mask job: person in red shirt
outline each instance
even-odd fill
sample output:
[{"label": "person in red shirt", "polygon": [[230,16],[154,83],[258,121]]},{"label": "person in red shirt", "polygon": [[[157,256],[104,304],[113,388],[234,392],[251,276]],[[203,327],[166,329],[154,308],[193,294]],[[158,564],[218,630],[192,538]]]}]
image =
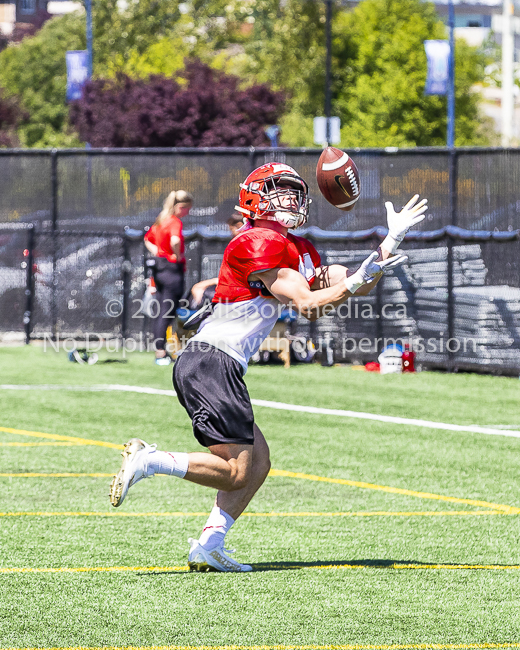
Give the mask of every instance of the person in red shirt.
[{"label": "person in red shirt", "polygon": [[168,326],[175,322],[175,314],[177,306],[184,292],[184,277],[186,264],[184,254],[184,242],[182,230],[182,219],[189,214],[193,201],[192,195],[185,191],[179,190],[170,193],[163,204],[163,208],[152,227],[148,231],[145,236],[145,246],[154,257],[153,275],[156,291],[154,298],[159,302],[159,313],[154,319],[154,344],[156,352],[155,363],[159,365],[169,365],[172,361],[166,350],[166,333]]},{"label": "person in red shirt", "polygon": [[266,479],[270,468],[269,449],[266,440],[254,420],[250,398],[243,379],[249,359],[268,335],[278,316],[278,305],[290,305],[309,320],[314,320],[354,295],[367,295],[383,274],[403,263],[407,258],[394,252],[409,228],[424,218],[425,200],[417,204],[417,195],[398,214],[388,209],[390,231],[379,250],[372,253],[354,273],[340,265],[322,266],[319,254],[310,242],[289,232],[305,223],[308,216],[309,202],[307,185],[294,169],[282,163],[269,163],[253,171],[240,186],[239,211],[246,216],[248,223],[226,248],[212,309],[175,364],[173,382],[179,400],[191,418],[195,438],[212,453],[173,453],[160,451],[136,437],[125,444],[122,467],[111,482],[111,504],[116,507],[121,505],[130,487],[142,479],[158,473],[173,475],[217,490],[214,507],[199,539],[190,539],[189,569],[203,571],[251,571],[252,567],[232,559],[224,547],[224,537]]}]

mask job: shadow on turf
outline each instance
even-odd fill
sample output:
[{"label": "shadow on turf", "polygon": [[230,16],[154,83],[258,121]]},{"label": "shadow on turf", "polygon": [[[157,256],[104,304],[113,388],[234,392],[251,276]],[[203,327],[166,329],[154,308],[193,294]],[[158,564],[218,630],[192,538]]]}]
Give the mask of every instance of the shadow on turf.
[{"label": "shadow on turf", "polygon": [[[445,567],[451,567],[456,568],[461,567],[461,563],[437,562],[426,562],[414,560],[396,560],[374,559],[367,559],[365,560],[325,561],[305,562],[282,562],[260,563],[252,563],[253,572],[284,571],[299,570],[309,568],[357,567],[360,568],[368,567],[375,568],[422,568],[434,567],[441,564]],[[188,572],[184,569],[181,571],[159,571],[138,573],[139,576],[150,575],[165,575],[175,573],[181,573],[185,574]],[[508,568],[507,567],[517,565],[497,564],[493,566]],[[480,570],[476,565],[473,570]]]},{"label": "shadow on turf", "polygon": [[[438,562],[420,562],[416,560],[396,560],[374,559],[368,559],[366,560],[325,561],[307,562],[286,562],[258,563],[252,564],[254,572],[267,571],[274,571],[295,570],[308,568],[333,567],[341,568],[346,566],[351,567],[392,568],[396,566],[401,566],[405,567],[411,565],[418,566],[435,566],[439,564]],[[461,566],[457,563],[441,563],[446,566]]]}]

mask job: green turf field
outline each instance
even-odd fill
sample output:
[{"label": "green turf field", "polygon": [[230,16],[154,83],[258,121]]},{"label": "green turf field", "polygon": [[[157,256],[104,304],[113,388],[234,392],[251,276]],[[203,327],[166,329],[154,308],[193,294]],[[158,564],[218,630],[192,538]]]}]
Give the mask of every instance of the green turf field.
[{"label": "green turf field", "polygon": [[[173,396],[87,389],[99,385],[122,385],[171,390],[171,368],[155,367],[149,354],[131,354],[127,364],[80,366],[67,361],[66,355],[32,348],[0,348],[0,384],[5,385],[47,385],[48,390],[0,390],[0,648],[47,648],[263,646],[269,649],[333,647],[342,648],[520,648],[520,438],[427,428],[415,425],[255,407],[256,419],[271,446],[273,473],[228,536],[226,545],[237,549],[237,560],[254,564],[253,574],[191,574],[187,572],[188,536],[198,536],[213,503],[213,491],[162,475],[133,487],[121,509],[112,509],[108,500],[109,476],[119,468],[119,446],[135,435],[168,451],[200,451],[191,433],[189,419]],[[281,366],[251,367],[246,377],[252,398],[285,403],[458,424],[520,430],[519,379],[460,374],[422,373],[416,375],[382,376],[342,367],[326,368],[314,365],[285,369]]]}]

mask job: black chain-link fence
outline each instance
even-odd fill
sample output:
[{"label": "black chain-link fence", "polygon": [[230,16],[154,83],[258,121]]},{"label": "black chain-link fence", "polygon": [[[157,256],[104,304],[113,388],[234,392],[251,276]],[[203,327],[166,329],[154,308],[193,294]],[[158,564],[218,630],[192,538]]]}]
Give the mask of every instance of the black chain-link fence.
[{"label": "black chain-link fence", "polygon": [[385,222],[384,202],[390,200],[400,207],[416,192],[429,199],[429,213],[421,228],[430,232],[408,237],[409,263],[380,283],[372,296],[353,300],[313,325],[299,318],[295,330],[319,346],[325,340],[333,347],[336,360],[365,361],[375,358],[388,340],[408,338],[416,348],[420,362],[441,367],[519,371],[520,285],[518,234],[520,216],[520,151],[499,149],[364,150],[352,153],[360,172],[362,192],[354,210],[344,214],[326,203],[316,186],[315,169],[321,149],[206,149],[202,150],[102,150],[18,151],[0,150],[0,332],[24,334],[26,339],[48,336],[83,336],[88,332],[119,339],[146,335],[151,326],[140,310],[146,269],[142,230],[153,223],[167,194],[175,188],[193,192],[196,202],[185,222],[188,284],[217,275],[228,234],[226,223],[236,203],[239,184],[252,169],[268,161],[283,161],[295,167],[309,183],[313,201],[306,235],[316,243],[325,263],[358,264],[384,235],[373,227]]},{"label": "black chain-link fence", "polygon": [[[465,231],[451,226],[438,230],[411,234],[403,246],[409,258],[408,262],[381,281],[371,295],[350,300],[313,324],[299,317],[292,333],[310,339],[318,349],[324,345],[334,348],[334,360],[360,363],[376,359],[385,346],[394,342],[409,343],[416,352],[418,362],[428,367],[478,370],[507,373],[520,373],[520,279],[519,232]],[[75,230],[44,230],[20,224],[4,225],[0,228],[0,332],[16,333],[26,339],[84,337],[88,334],[94,338],[146,340],[152,325],[141,309],[145,286],[146,267],[142,231],[128,229],[122,233]],[[377,246],[384,234],[382,229],[335,234],[310,227],[304,234],[313,242],[321,254],[323,263],[356,267]],[[187,285],[217,275],[228,238],[227,233],[199,228],[185,231],[188,264]]]},{"label": "black chain-link fence", "polygon": [[490,149],[460,149],[361,150],[351,153],[360,171],[361,183],[361,198],[351,212],[343,213],[326,202],[318,190],[315,176],[316,164],[321,151],[316,149],[194,149],[22,151],[0,150],[0,224],[17,223],[38,223],[43,228],[120,232],[124,226],[142,228],[153,223],[167,194],[175,188],[193,192],[195,204],[185,223],[187,229],[200,226],[223,231],[236,202],[240,183],[252,169],[268,161],[285,162],[295,167],[309,183],[312,200],[309,224],[328,231],[353,231],[371,228],[385,221],[384,202],[390,200],[401,206],[416,192],[429,199],[430,207],[425,227],[432,229],[453,225],[472,230],[512,230],[520,228],[520,201],[517,190],[520,185],[520,150]]}]

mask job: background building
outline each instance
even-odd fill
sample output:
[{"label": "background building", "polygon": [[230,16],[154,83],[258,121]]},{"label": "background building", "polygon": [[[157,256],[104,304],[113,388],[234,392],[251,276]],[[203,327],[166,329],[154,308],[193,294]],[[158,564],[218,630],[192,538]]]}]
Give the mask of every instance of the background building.
[{"label": "background building", "polygon": [[7,2],[4,0],[0,0],[0,31],[7,35],[12,33],[16,24],[40,25],[46,18],[74,11],[82,7],[81,3],[68,0],[16,0],[16,2]]}]

